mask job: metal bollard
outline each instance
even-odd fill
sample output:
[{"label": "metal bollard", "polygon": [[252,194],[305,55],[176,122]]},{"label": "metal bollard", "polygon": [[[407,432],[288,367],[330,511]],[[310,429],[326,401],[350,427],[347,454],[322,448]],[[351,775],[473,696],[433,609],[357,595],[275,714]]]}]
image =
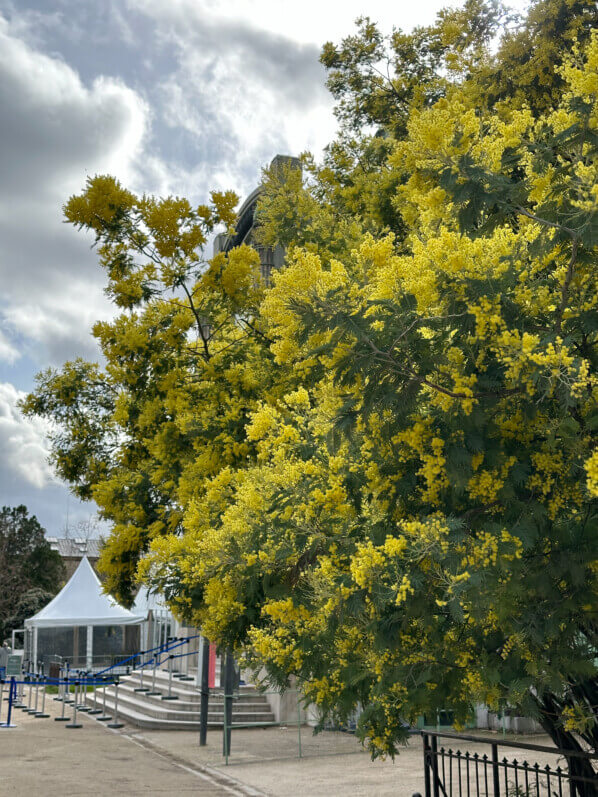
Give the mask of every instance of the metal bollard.
[{"label": "metal bollard", "polygon": [[141,651],[140,654],[141,658],[140,673],[140,686],[134,689],[135,692],[150,692],[149,687],[144,687],[144,665],[143,656],[145,655],[145,651]]},{"label": "metal bollard", "polygon": [[178,696],[172,694],[172,684],[173,670],[172,668],[173,656],[172,653],[169,657],[169,675],[168,694],[161,697],[162,700],[178,700]]},{"label": "metal bollard", "polygon": [[[65,716],[65,707],[67,702],[65,697],[63,695],[62,705],[62,709],[61,716],[55,718],[55,721],[64,722],[68,721],[68,717]],[[68,674],[64,683],[65,690],[64,695],[68,690]]]},{"label": "metal bollard", "polygon": [[183,681],[190,682],[195,680],[195,678],[189,675],[189,661],[191,653],[190,652],[190,638],[187,638],[185,643],[187,652],[184,655],[184,673],[179,680]]},{"label": "metal bollard", "polygon": [[90,709],[88,712],[89,715],[97,715],[102,713],[102,709],[98,708],[97,695],[97,680],[94,679],[93,690],[93,709]]},{"label": "metal bollard", "polygon": [[114,707],[114,711],[113,722],[108,724],[107,727],[114,729],[116,729],[124,727],[124,724],[118,722],[118,688],[119,684],[118,680],[115,680],[115,690]]},{"label": "metal bollard", "polygon": [[58,693],[53,699],[53,701],[62,701],[64,697],[63,684],[62,685],[63,668],[59,666],[58,679]]},{"label": "metal bollard", "polygon": [[[7,718],[5,722],[0,724],[0,728],[13,728],[16,726],[11,723],[12,710],[17,693],[17,686],[16,679],[13,675],[8,683],[8,697]],[[4,681],[0,681],[0,714],[1,712],[2,694],[4,685]]]},{"label": "metal bollard", "polygon": [[70,689],[70,668],[67,668],[67,671],[65,681],[65,695],[62,699],[69,705],[72,701]]},{"label": "metal bollard", "polygon": [[106,678],[107,677],[103,676],[103,694],[102,711],[102,715],[95,718],[99,721],[102,722],[108,721],[112,719],[112,717],[106,714]]},{"label": "metal bollard", "polygon": [[41,711],[34,714],[35,718],[49,718],[49,714],[45,713],[46,688],[47,682],[47,678],[44,676],[42,676],[43,686]]},{"label": "metal bollard", "polygon": [[37,714],[38,710],[39,685],[39,680],[40,676],[36,674],[35,697],[34,706],[27,712],[34,715]]},{"label": "metal bollard", "polygon": [[15,699],[13,703],[13,708],[23,708],[22,697],[22,688],[23,690],[22,682],[16,684],[15,695]]},{"label": "metal bollard", "polygon": [[13,704],[13,708],[23,708],[24,705],[23,700],[23,682],[21,681],[15,685],[15,698]]},{"label": "metal bollard", "polygon": [[[83,726],[79,723],[77,723],[77,701],[76,698],[73,702],[73,711],[72,722],[64,726],[67,728],[80,728]],[[78,692],[78,685],[79,685],[78,681],[75,681],[75,699]]]},{"label": "metal bollard", "polygon": [[78,707],[78,711],[86,713],[90,711],[90,706],[88,706],[86,702],[87,694],[88,676],[88,672],[83,672],[83,679],[81,684],[80,701]]},{"label": "metal bollard", "polygon": [[69,681],[70,683],[70,666],[67,662],[66,675],[66,677],[65,682],[67,686],[66,691],[66,697],[64,698],[68,705],[71,701]]},{"label": "metal bollard", "polygon": [[147,696],[156,696],[161,694],[159,690],[156,690],[156,674],[158,658],[156,654],[154,654],[153,660],[153,664],[152,685],[151,690],[147,692]]},{"label": "metal bollard", "polygon": [[23,706],[23,712],[28,714],[31,708],[32,692],[32,686],[31,675],[26,676],[26,677],[29,688],[28,696],[27,700],[27,704]]}]

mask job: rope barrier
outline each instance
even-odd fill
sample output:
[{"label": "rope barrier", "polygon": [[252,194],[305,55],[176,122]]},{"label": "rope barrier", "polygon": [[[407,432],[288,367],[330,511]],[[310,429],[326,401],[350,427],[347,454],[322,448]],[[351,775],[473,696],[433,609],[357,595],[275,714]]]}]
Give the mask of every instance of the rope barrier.
[{"label": "rope barrier", "polygon": [[[139,651],[95,673],[70,667],[68,660],[65,666],[59,668],[58,677],[47,677],[41,668],[41,672],[32,670],[33,664],[30,660],[25,663],[25,670],[20,677],[12,676],[9,683],[7,677],[0,677],[0,721],[2,717],[2,704],[8,701],[8,716],[6,722],[0,722],[0,728],[15,727],[10,723],[12,708],[19,708],[37,718],[49,718],[45,705],[48,686],[58,686],[58,695],[53,699],[62,702],[61,716],[53,718],[58,722],[65,722],[68,729],[78,729],[83,727],[78,720],[78,712],[86,712],[92,715],[99,721],[111,721],[107,727],[115,729],[124,727],[118,716],[119,694],[119,675],[114,670],[125,667],[129,675],[129,662],[137,662],[130,670],[140,672],[140,687],[134,691],[142,691],[149,695],[162,695],[156,688],[156,672],[164,661],[168,661],[168,694],[161,697],[166,700],[177,700],[178,696],[172,693],[173,677],[184,677],[184,673],[174,676],[174,661],[187,658],[192,655],[196,655],[196,651],[175,652],[201,635],[185,637],[174,637],[152,648]],[[106,715],[106,688],[114,685],[113,716]],[[152,667],[152,690],[144,685],[144,669]],[[93,708],[87,704],[87,691],[90,686],[93,690]],[[102,688],[102,709],[98,708],[97,688]],[[67,704],[72,705],[72,717],[65,716]],[[8,698],[4,697],[7,682],[9,687]],[[71,700],[71,690],[74,686],[74,692]],[[39,692],[42,688],[41,705]],[[25,690],[28,689],[26,703]]]}]

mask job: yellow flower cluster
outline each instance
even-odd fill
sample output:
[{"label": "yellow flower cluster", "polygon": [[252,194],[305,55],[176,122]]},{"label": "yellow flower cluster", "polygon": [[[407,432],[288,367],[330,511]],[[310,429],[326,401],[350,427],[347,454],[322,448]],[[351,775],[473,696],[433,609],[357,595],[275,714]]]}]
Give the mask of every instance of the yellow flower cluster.
[{"label": "yellow flower cluster", "polygon": [[593,496],[598,496],[598,450],[596,450],[586,462],[584,466],[587,474],[587,481],[586,481],[588,492]]}]

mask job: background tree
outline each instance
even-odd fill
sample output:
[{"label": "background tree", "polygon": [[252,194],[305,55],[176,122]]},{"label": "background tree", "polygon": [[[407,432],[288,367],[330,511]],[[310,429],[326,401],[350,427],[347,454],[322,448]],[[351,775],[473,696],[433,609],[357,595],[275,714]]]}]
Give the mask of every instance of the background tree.
[{"label": "background tree", "polygon": [[[291,673],[303,678],[307,695],[327,714],[345,717],[361,703],[361,731],[375,752],[391,752],[404,735],[403,720],[448,707],[463,724],[478,700],[497,710],[507,705],[536,718],[564,749],[598,748],[596,716],[597,480],[596,276],[598,144],[598,38],[594,35],[585,49],[576,45],[564,60],[559,104],[546,113],[502,106],[500,113],[481,114],[467,85],[425,109],[413,108],[405,139],[395,144],[389,163],[400,179],[395,202],[408,228],[399,250],[393,236],[363,235],[359,246],[335,257],[328,246],[296,246],[264,299],[260,312],[278,364],[303,372],[302,388],[255,411],[246,433],[257,443],[257,464],[235,474],[219,475],[186,515],[186,536],[156,546],[143,571],[183,606],[193,590],[199,609],[194,616],[215,638],[244,647],[257,670],[266,663],[269,676],[282,686]],[[261,205],[270,234],[278,221],[280,193]],[[310,225],[318,230],[315,207]]]},{"label": "background tree", "polygon": [[216,224],[232,224],[236,195],[212,193],[211,204],[194,208],[184,199],[134,196],[109,177],[99,176],[89,180],[83,194],[71,198],[64,208],[67,221],[95,232],[100,259],[108,275],[107,292],[122,311],[113,322],[99,322],[93,328],[106,362],[105,368],[78,359],[58,371],[48,370],[38,376],[36,391],[25,401],[24,410],[53,420],[52,459],[58,472],[82,499],[93,498],[100,509],[100,516],[112,524],[112,533],[103,548],[98,567],[106,576],[105,589],[127,605],[135,596],[137,564],[152,539],[168,533],[181,533],[185,508],[203,488],[204,481],[225,467],[242,468],[253,450],[244,432],[249,413],[269,384],[272,360],[265,335],[254,322],[263,290],[256,251],[246,246],[206,261],[202,250]]},{"label": "background tree", "polygon": [[34,613],[52,598],[60,589],[64,581],[66,572],[60,555],[51,549],[45,537],[45,533],[35,516],[30,516],[24,505],[12,508],[4,506],[0,511],[0,571],[2,575],[2,589],[0,593],[0,638],[7,638],[14,628],[21,627],[23,612],[28,607],[34,606]]},{"label": "background tree", "polygon": [[[134,197],[108,178],[96,178],[65,206],[68,220],[96,231],[111,294],[124,311],[114,323],[95,326],[107,365],[101,375],[85,363],[43,376],[24,409],[63,422],[54,447],[74,485],[86,486],[114,527],[103,558],[111,588],[127,600],[136,576],[161,589],[175,610],[222,644],[234,646],[281,687],[295,674],[323,716],[345,717],[361,704],[360,732],[374,754],[393,753],[405,735],[404,720],[448,708],[462,724],[480,700],[496,710],[508,705],[539,719],[558,744],[576,750],[582,741],[597,750],[596,614],[598,610],[596,306],[598,39],[587,32],[589,9],[561,0],[568,49],[550,39],[559,28],[528,22],[518,32],[559,51],[560,64],[547,96],[544,86],[523,105],[524,82],[543,59],[523,63],[506,90],[482,101],[483,87],[509,51],[493,55],[488,44],[503,15],[498,7],[469,2],[463,12],[441,13],[437,26],[410,43],[425,61],[400,103],[376,71],[385,45],[369,22],[362,25],[362,40],[324,53],[336,75],[343,130],[322,167],[307,161],[308,178],[268,176],[259,212],[262,240],[287,246],[287,262],[268,291],[258,282],[256,253],[245,247],[205,262],[200,248],[219,217],[232,222],[232,212],[193,210],[183,200]],[[97,431],[90,425],[87,386],[100,385],[106,414]],[[396,75],[409,75],[409,46],[396,37]],[[89,458],[80,442],[90,435]]]}]

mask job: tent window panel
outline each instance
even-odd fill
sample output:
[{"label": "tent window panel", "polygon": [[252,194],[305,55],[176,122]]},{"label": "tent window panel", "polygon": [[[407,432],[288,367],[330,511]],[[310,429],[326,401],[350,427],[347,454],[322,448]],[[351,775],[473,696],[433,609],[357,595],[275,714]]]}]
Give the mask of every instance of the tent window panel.
[{"label": "tent window panel", "polygon": [[77,651],[76,649],[77,664],[74,666],[84,667],[86,666],[87,658],[86,654],[87,650],[87,626],[79,626],[75,628],[76,644]]},{"label": "tent window panel", "polygon": [[96,626],[93,630],[93,651],[94,661],[97,661],[98,657],[106,657],[118,656],[123,654],[124,631],[122,626]]},{"label": "tent window panel", "polygon": [[[74,654],[74,643],[75,629],[72,627],[59,626],[51,628],[45,628],[43,627],[38,629],[38,660],[46,662],[53,661],[60,659],[65,659],[72,663]],[[75,652],[78,657],[78,651]]]}]

